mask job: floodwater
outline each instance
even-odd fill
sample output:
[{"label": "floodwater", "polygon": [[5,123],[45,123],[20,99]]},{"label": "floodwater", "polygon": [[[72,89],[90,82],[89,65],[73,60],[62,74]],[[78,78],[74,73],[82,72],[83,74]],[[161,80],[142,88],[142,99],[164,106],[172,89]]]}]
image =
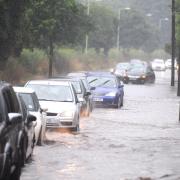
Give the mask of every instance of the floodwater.
[{"label": "floodwater", "polygon": [[121,109],[103,108],[96,108],[89,118],[82,118],[80,122],[80,133],[72,133],[64,130],[58,131],[49,131],[46,133],[47,141],[45,145],[40,147],[36,146],[34,150],[34,154],[31,161],[24,168],[21,176],[21,180],[106,180],[149,180],[153,179],[166,180],[180,180],[180,124],[178,120],[179,112],[179,99],[176,95],[176,87],[170,87],[170,71],[164,72],[156,72],[157,79],[155,84],[137,85],[131,84],[125,85],[125,98],[124,105]]}]

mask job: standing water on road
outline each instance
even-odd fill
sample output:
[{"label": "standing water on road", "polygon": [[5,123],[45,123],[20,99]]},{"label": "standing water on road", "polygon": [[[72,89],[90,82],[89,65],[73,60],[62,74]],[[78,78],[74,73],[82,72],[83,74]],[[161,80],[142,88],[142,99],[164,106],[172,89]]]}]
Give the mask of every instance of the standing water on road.
[{"label": "standing water on road", "polygon": [[96,108],[89,118],[82,118],[80,121],[80,132],[75,134],[61,130],[57,131],[48,131],[46,134],[48,141],[43,147],[35,147],[34,154],[30,163],[25,166],[22,173],[21,180],[107,180],[118,180],[155,179],[176,180],[180,179],[180,125],[178,121],[179,100],[176,95],[176,88],[170,86],[170,82],[169,71],[156,74],[156,84],[137,85],[131,84],[125,85],[125,98],[124,105],[121,109],[103,108]]}]

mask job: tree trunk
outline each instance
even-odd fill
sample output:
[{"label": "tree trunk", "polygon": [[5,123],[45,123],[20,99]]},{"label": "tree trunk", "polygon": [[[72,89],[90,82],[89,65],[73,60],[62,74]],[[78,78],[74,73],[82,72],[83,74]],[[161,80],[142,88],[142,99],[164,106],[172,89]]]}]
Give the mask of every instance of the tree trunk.
[{"label": "tree trunk", "polygon": [[54,50],[53,43],[52,39],[50,39],[49,50],[49,73],[48,77],[51,78],[53,74],[53,66],[54,54]]}]

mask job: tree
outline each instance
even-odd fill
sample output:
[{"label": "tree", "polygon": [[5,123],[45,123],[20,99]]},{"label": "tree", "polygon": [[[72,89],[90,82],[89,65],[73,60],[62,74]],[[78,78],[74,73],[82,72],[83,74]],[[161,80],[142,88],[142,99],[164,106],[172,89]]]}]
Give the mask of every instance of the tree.
[{"label": "tree", "polygon": [[89,35],[89,39],[90,47],[91,47],[95,48],[98,53],[101,47],[102,49],[103,47],[105,56],[107,56],[110,48],[111,48],[115,45],[116,33],[116,25],[117,20],[116,16],[111,9],[103,6],[97,5],[93,5],[92,3],[90,14],[91,19],[92,17],[93,26],[94,24],[94,29]]},{"label": "tree", "polygon": [[0,62],[5,62],[9,56],[18,56],[20,53],[22,49],[23,45],[23,41],[24,21],[24,16],[27,4],[28,4],[28,0],[1,0],[0,3],[0,51]]},{"label": "tree", "polygon": [[28,11],[28,16],[31,22],[29,31],[31,40],[32,47],[38,47],[46,50],[49,56],[49,77],[53,76],[52,75],[52,70],[54,54],[54,49],[56,45],[62,45],[70,43],[74,44],[81,41],[87,31],[90,24],[88,17],[85,14],[85,10],[83,6],[79,4],[76,4],[74,0],[50,0],[52,1],[46,0],[32,0],[31,6]]},{"label": "tree", "polygon": [[152,51],[158,47],[159,39],[158,35],[157,37],[157,32],[158,30],[147,22],[144,17],[141,14],[134,10],[129,10],[131,11],[121,13],[120,28],[120,45],[121,47],[129,49],[130,48],[142,49],[146,51]]}]

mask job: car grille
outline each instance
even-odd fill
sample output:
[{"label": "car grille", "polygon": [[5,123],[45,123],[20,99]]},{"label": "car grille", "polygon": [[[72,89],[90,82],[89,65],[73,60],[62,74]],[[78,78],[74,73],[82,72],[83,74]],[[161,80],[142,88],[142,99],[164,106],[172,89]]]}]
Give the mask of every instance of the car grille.
[{"label": "car grille", "polygon": [[57,113],[53,113],[47,112],[47,116],[57,116]]},{"label": "car grille", "polygon": [[61,122],[61,125],[64,126],[72,126],[72,122]]}]

